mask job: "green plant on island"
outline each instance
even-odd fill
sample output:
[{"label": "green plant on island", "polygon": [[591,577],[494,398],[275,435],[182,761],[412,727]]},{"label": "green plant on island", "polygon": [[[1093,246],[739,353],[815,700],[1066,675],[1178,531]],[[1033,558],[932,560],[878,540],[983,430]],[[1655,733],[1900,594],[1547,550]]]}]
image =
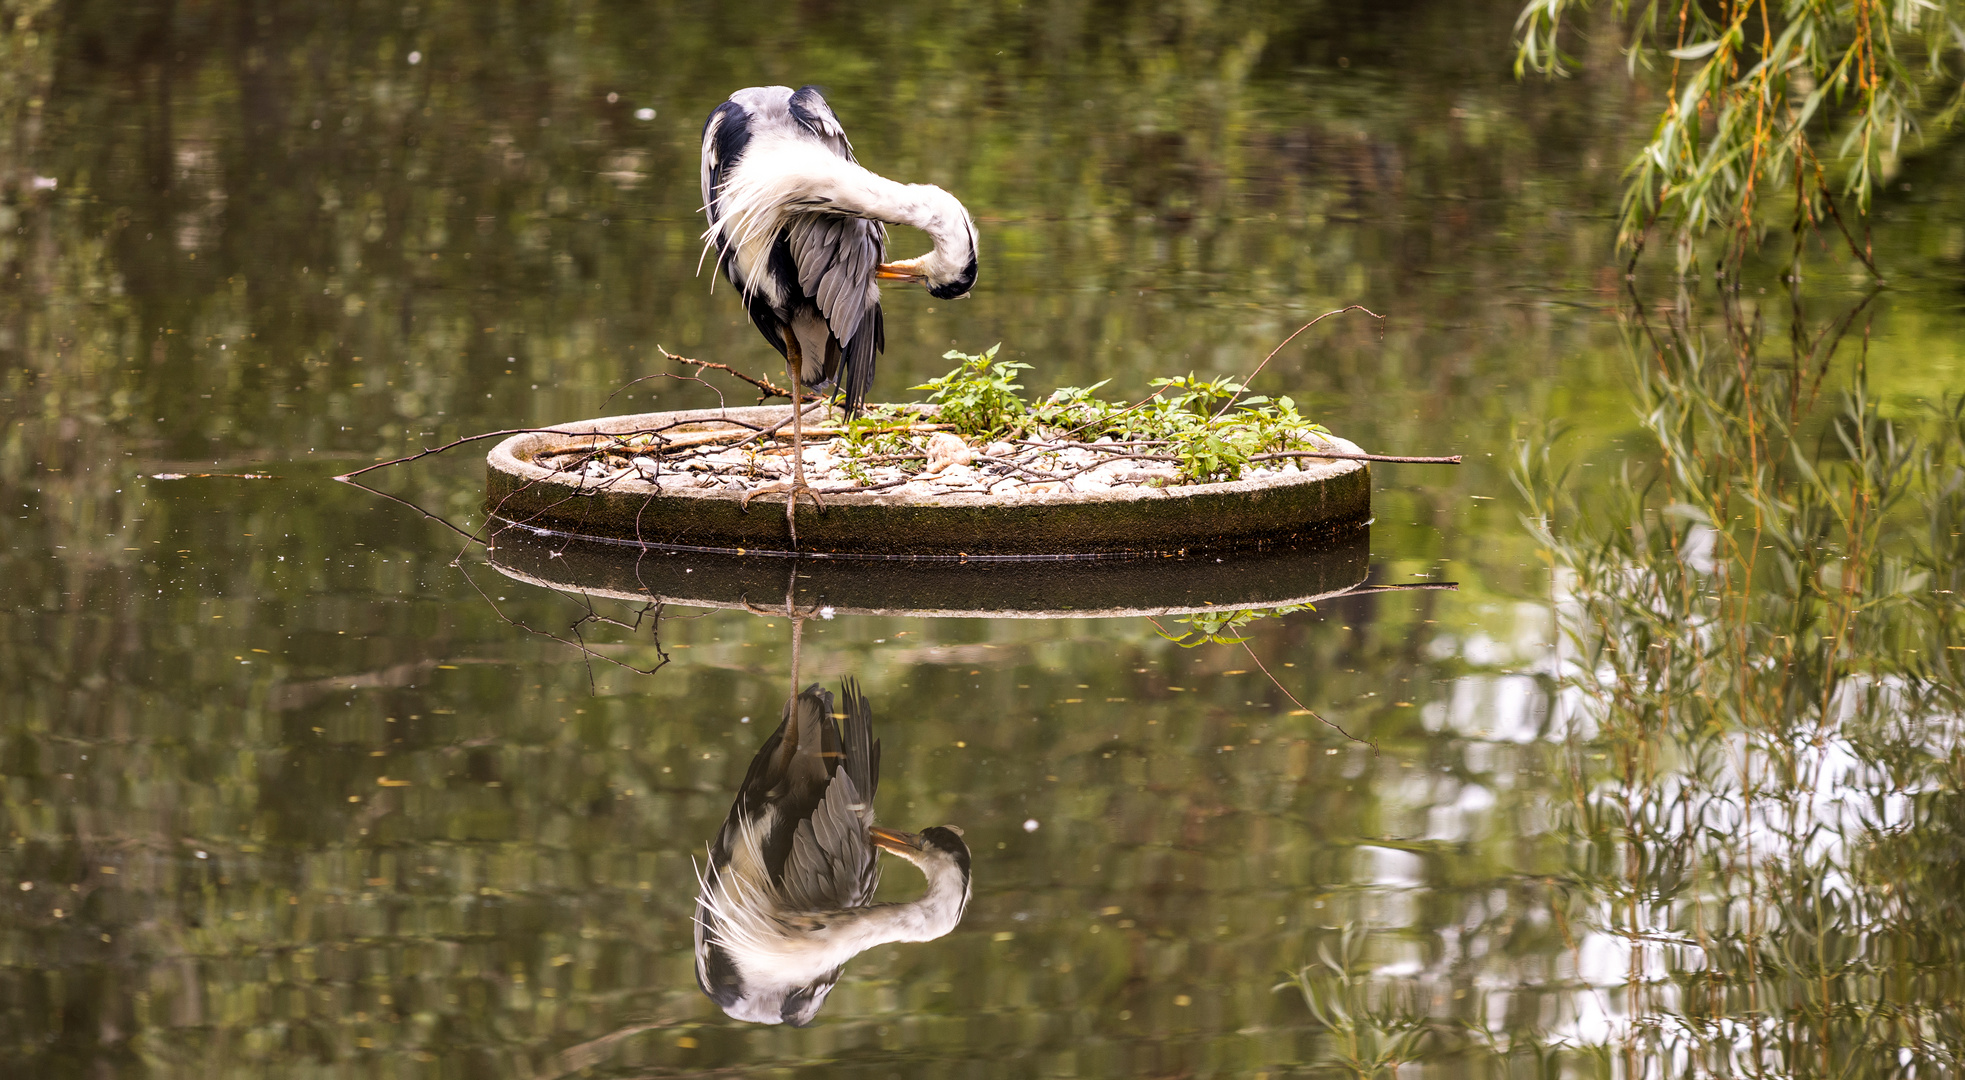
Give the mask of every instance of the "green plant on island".
[{"label": "green plant on island", "polygon": [[877,461],[903,464],[914,459],[926,464],[926,453],[917,440],[904,429],[911,418],[902,410],[890,406],[874,405],[844,422],[835,450],[848,477],[861,487],[874,483],[867,467]]},{"label": "green plant on island", "polygon": [[[1202,379],[1192,375],[1153,379],[1154,394],[1130,405],[1095,397],[1105,381],[1089,387],[1061,387],[1036,404],[1023,399],[1019,374],[1031,365],[996,359],[1000,343],[977,355],[952,350],[944,355],[958,365],[947,373],[913,389],[930,391],[927,402],[938,406],[937,420],[973,442],[1032,440],[1058,446],[1095,446],[1136,459],[1175,462],[1179,483],[1205,483],[1238,480],[1251,465],[1297,452],[1314,452],[1328,429],[1303,417],[1290,397],[1242,396],[1247,388],[1234,379]],[[871,443],[850,442],[846,453],[863,459],[870,453],[894,453],[892,446],[870,451]],[[883,412],[884,424],[895,418]]]},{"label": "green plant on island", "polygon": [[1019,394],[1022,385],[1013,381],[1018,371],[1031,369],[1029,364],[994,360],[1000,348],[999,342],[980,354],[965,354],[953,349],[944,354],[944,359],[958,360],[958,366],[947,374],[911,389],[932,391],[926,400],[939,406],[939,419],[962,435],[977,439],[985,439],[1011,431],[1028,413],[1028,407]]}]

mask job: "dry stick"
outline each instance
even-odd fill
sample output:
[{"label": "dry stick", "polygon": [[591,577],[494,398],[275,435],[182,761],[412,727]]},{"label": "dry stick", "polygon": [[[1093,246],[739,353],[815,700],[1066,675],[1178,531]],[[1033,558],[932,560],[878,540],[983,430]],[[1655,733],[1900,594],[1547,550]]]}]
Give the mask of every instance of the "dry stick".
[{"label": "dry stick", "polygon": [[[662,662],[648,669],[638,668],[595,652],[585,643],[576,623],[573,629],[580,641],[572,642],[545,631],[536,630],[523,622],[506,615],[491,602],[487,593],[467,574],[463,575],[473,589],[489,604],[502,620],[525,631],[543,636],[578,649],[587,659],[591,687],[592,680],[591,661],[596,654],[606,661],[640,674],[652,674],[671,661],[669,656],[662,649],[658,639],[654,646]],[[438,522],[464,538],[467,547],[474,542],[490,547],[486,541],[480,540],[474,531],[466,531],[442,516],[433,513],[414,503],[347,478],[338,478],[349,484],[415,510],[425,517]],[[599,620],[603,618],[593,611],[590,599],[587,604],[590,619]],[[617,620],[606,620],[621,625]]]},{"label": "dry stick", "polygon": [[1061,448],[1102,449],[1111,447],[1166,445],[1167,439],[1117,440],[1105,442],[1085,442],[1081,440],[1058,439],[1053,441],[1018,439],[1014,443],[1034,448],[1039,452],[1055,451]]},{"label": "dry stick", "polygon": [[669,353],[658,344],[657,348],[665,358],[678,362],[695,365],[699,367],[724,371],[758,388],[764,395],[766,400],[770,397],[783,397],[788,399],[792,396],[790,391],[778,387],[766,380],[749,376],[723,363],[703,361]]},{"label": "dry stick", "polygon": [[616,1044],[633,1036],[654,1030],[670,1028],[688,1022],[681,1019],[658,1019],[626,1025],[610,1033],[565,1049],[547,1060],[539,1071],[533,1072],[533,1080],[556,1080],[599,1064],[612,1052]]},{"label": "dry stick", "polygon": [[443,517],[432,513],[420,506],[403,498],[384,492],[354,480],[343,477],[337,477],[343,482],[407,507],[421,514],[426,518],[437,522],[466,538],[466,540],[475,542],[476,538],[473,534],[460,528]]},{"label": "dry stick", "polygon": [[1433,457],[1421,456],[1405,456],[1304,451],[1290,451],[1263,454],[1252,457],[1251,462],[1281,458],[1310,458],[1340,460],[1355,460],[1391,463],[1443,464],[1462,464],[1462,455],[1454,455]]},{"label": "dry stick", "polygon": [[[1247,378],[1238,381],[1245,388],[1256,378],[1271,359],[1298,336],[1325,319],[1340,314],[1352,311],[1362,311],[1373,318],[1383,322],[1386,317],[1370,311],[1362,305],[1353,304],[1345,307],[1324,313],[1300,327],[1270,351]],[[1210,425],[1218,420],[1235,402],[1242,391],[1238,390],[1233,392],[1217,413],[1209,420]]]},{"label": "dry stick", "polygon": [[[1301,710],[1352,741],[1363,743],[1378,751],[1377,743],[1358,738],[1305,705],[1299,700],[1271,674],[1244,640],[1242,643],[1257,666],[1286,697]],[[1145,617],[1169,640],[1177,640],[1181,636],[1170,634],[1157,619],[1150,615]]]},{"label": "dry stick", "polygon": [[[769,428],[695,433],[664,440],[658,445],[646,448],[661,453],[718,443],[735,438],[748,439],[776,433],[788,420]],[[948,430],[953,426],[946,424],[919,424],[866,429],[865,433],[874,434],[892,432],[924,432]],[[820,427],[812,430],[809,435],[830,437],[846,433],[848,429],[840,427]],[[563,448],[543,453],[539,456],[560,455],[587,452],[576,448]],[[603,450],[624,451],[636,448],[615,445],[596,448]],[[725,420],[716,422],[732,423],[736,422]]]},{"label": "dry stick", "polygon": [[1368,745],[1376,752],[1380,749],[1375,741],[1358,738],[1302,703],[1266,668],[1248,642],[1245,640],[1241,643],[1253,662],[1274,685],[1300,709],[1348,739]]},{"label": "dry stick", "polygon": [[672,378],[682,381],[695,381],[707,387],[719,397],[719,409],[728,408],[721,390],[697,376],[687,376],[664,372],[659,372],[632,380],[618,387],[604,399],[601,409],[605,410],[614,397],[631,387],[648,380],[660,378]]},{"label": "dry stick", "polygon": [[[409,463],[447,451],[471,442],[522,434],[551,434],[571,437],[614,438],[627,438],[642,434],[657,435],[672,428],[702,421],[679,421],[664,426],[620,433],[584,431],[572,431],[556,428],[534,428],[506,429],[461,437],[439,447],[423,449],[417,453],[379,462],[333,477],[336,481],[350,482],[353,478],[378,469]],[[774,427],[756,433],[767,434],[776,431]],[[597,453],[606,447],[595,447],[591,452]],[[738,421],[724,420],[722,422],[742,425]]]},{"label": "dry stick", "polygon": [[651,675],[671,661],[657,646],[658,655],[662,656],[661,662],[647,669],[639,668],[595,651],[583,641],[570,641],[551,632],[534,628],[524,621],[506,614],[481,586],[467,572],[462,575],[466,581],[501,621],[509,625],[538,636],[544,637],[582,652],[590,663],[592,658],[597,657],[606,662],[638,674]]},{"label": "dry stick", "polygon": [[883,490],[894,487],[901,486],[914,481],[917,477],[909,475],[896,480],[861,486],[855,485],[851,486],[816,489],[812,489],[821,494],[837,494],[860,493]]},{"label": "dry stick", "polygon": [[1158,398],[1172,383],[1168,383],[1163,385],[1148,396],[1118,412],[1109,415],[1096,417],[1066,432],[1067,436],[1080,432],[1096,423],[1105,423],[1131,412]]},{"label": "dry stick", "polygon": [[1460,582],[1450,582],[1428,581],[1422,582],[1359,587],[1348,590],[1341,594],[1341,598],[1396,592],[1432,591],[1458,591]]},{"label": "dry stick", "polygon": [[499,438],[513,435],[534,433],[576,436],[596,434],[589,432],[575,432],[552,428],[523,428],[502,430],[461,437],[436,448],[426,448],[414,454],[376,463],[344,474],[337,475],[333,479],[343,482],[351,482],[353,478],[375,470],[395,465],[408,463],[441,453],[465,444],[490,438]]},{"label": "dry stick", "polygon": [[977,455],[976,460],[1003,466],[1010,470],[1035,476],[1045,481],[1056,481],[1064,478],[1027,465],[1010,458],[999,458],[986,455]]}]

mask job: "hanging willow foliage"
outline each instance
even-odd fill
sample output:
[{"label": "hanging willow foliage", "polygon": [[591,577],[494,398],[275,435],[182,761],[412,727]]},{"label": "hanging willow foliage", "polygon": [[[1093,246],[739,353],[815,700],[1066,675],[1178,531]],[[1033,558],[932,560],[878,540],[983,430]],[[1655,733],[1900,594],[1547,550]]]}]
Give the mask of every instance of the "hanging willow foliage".
[{"label": "hanging willow foliage", "polygon": [[[1628,168],[1618,242],[1636,254],[1655,225],[1664,224],[1677,242],[1681,270],[1690,265],[1694,238],[1712,228],[1731,231],[1727,262],[1736,262],[1756,240],[1759,223],[1787,212],[1798,244],[1805,234],[1831,224],[1874,273],[1867,240],[1852,234],[1835,200],[1866,220],[1876,189],[1894,170],[1907,141],[1929,128],[1949,127],[1965,104],[1961,57],[1965,55],[1965,0],[1615,0],[1615,12],[1630,28],[1626,52],[1632,69],[1668,71],[1670,92],[1653,132]],[[1565,20],[1591,6],[1591,0],[1530,0],[1518,19],[1516,72],[1562,76],[1573,63],[1560,47]]]}]

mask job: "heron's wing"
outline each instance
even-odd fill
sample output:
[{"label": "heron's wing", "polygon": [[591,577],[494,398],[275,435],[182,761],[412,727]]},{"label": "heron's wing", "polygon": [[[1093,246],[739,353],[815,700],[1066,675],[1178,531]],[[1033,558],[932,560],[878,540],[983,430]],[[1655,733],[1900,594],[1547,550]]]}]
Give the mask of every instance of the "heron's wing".
[{"label": "heron's wing", "polygon": [[788,907],[809,911],[828,911],[865,905],[877,883],[876,852],[867,830],[872,821],[872,806],[845,770],[836,775],[812,816],[798,824],[783,871],[781,888]]},{"label": "heron's wing", "polygon": [[[884,346],[884,333],[879,310],[879,290],[873,274],[885,250],[885,225],[875,220],[831,213],[802,213],[795,216],[785,234],[801,291],[812,298],[835,339],[841,343],[847,373],[847,408],[856,410],[870,381],[875,354]],[[841,372],[824,372],[826,380],[839,380]],[[860,392],[854,394],[851,382],[860,382]]]},{"label": "heron's wing", "polygon": [[846,341],[843,353],[845,371],[837,378],[843,392],[842,406],[850,414],[857,413],[872,383],[875,364],[878,355],[884,348],[884,323],[881,309],[876,302],[864,313],[859,329]]},{"label": "heron's wing", "polygon": [[832,694],[816,684],[787,703],[782,721],[753,758],[730,812],[711,847],[712,865],[721,866],[729,863],[734,845],[741,842],[746,828],[757,846],[759,860],[773,882],[779,881],[800,825],[816,811],[844,757],[834,719]]},{"label": "heron's wing", "polygon": [[780,882],[788,906],[809,911],[826,911],[863,905],[869,900],[878,880],[876,852],[867,831],[874,821],[873,792],[877,786],[879,744],[872,738],[870,709],[855,681],[848,679],[843,686],[844,732],[837,744],[836,770],[819,803],[794,832]]},{"label": "heron's wing", "polygon": [[[750,139],[750,114],[737,102],[726,100],[710,113],[703,131],[701,161],[701,188],[704,207],[711,225],[715,226],[721,218],[717,197],[731,168],[742,155]],[[720,249],[725,242],[719,230],[716,235]]]},{"label": "heron's wing", "polygon": [[848,161],[855,161],[850,143],[841,124],[817,86],[805,85],[792,94],[788,107],[791,115],[807,133],[838,156]]},{"label": "heron's wing", "polygon": [[849,677],[842,681],[841,698],[845,719],[843,726],[843,740],[846,757],[845,767],[856,786],[869,804],[876,798],[879,778],[880,743],[873,737],[871,708],[855,679]]}]

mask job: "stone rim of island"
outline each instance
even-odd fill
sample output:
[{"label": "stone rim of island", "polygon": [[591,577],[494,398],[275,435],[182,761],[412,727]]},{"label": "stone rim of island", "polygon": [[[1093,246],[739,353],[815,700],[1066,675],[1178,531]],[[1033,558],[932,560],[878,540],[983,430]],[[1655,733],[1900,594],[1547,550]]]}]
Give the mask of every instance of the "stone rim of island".
[{"label": "stone rim of island", "polygon": [[[630,414],[581,420],[509,436],[489,451],[487,510],[498,524],[648,546],[742,554],[924,559],[1122,557],[1328,544],[1370,520],[1370,469],[1363,460],[1301,458],[1235,481],[1158,486],[1127,484],[1092,489],[921,494],[918,490],[834,490],[814,479],[827,504],[824,514],[802,501],[798,511],[799,544],[792,546],[780,494],[764,495],[741,510],[742,490],[701,486],[686,473],[665,473],[645,480],[637,468],[604,476],[546,468],[537,459],[557,451],[597,449],[608,439],[656,430],[669,438],[722,430],[736,435],[789,418],[788,404]],[[1321,434],[1316,447],[1337,453],[1362,454],[1355,443]],[[899,407],[932,423],[937,409],[930,404]],[[808,464],[818,442],[807,442]]]}]

